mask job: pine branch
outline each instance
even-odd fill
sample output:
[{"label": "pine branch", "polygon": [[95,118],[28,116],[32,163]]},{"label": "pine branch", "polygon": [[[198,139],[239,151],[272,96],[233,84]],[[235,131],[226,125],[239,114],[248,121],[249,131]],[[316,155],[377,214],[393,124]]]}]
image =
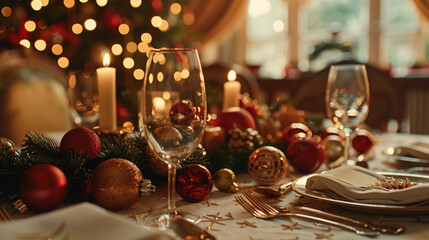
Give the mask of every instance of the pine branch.
[{"label": "pine branch", "polygon": [[26,135],[25,134],[26,139],[23,145],[22,154],[27,156],[32,155],[41,155],[48,156],[52,158],[60,158],[61,156],[60,150],[58,145],[51,139],[44,136],[40,134],[29,131]]}]

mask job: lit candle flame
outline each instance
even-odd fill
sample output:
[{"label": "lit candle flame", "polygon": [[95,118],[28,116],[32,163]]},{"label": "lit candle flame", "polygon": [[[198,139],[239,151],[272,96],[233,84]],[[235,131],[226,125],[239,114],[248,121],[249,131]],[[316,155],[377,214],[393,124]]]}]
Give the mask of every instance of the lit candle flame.
[{"label": "lit candle flame", "polygon": [[108,53],[105,53],[103,60],[103,65],[104,67],[108,67],[110,64],[110,57]]},{"label": "lit candle flame", "polygon": [[235,81],[236,79],[236,72],[234,70],[231,70],[228,72],[228,76],[227,74],[228,81]]}]

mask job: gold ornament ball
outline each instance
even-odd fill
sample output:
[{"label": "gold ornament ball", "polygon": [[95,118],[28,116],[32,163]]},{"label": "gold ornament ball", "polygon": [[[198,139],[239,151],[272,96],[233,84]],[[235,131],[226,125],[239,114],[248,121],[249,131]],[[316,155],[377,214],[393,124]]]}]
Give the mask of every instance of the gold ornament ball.
[{"label": "gold ornament ball", "polygon": [[325,162],[329,168],[334,168],[340,165],[341,165],[341,161],[345,160],[344,159],[340,159],[344,154],[344,142],[342,138],[336,135],[330,135],[323,139],[322,143],[325,147]]},{"label": "gold ornament ball", "polygon": [[236,178],[236,176],[233,171],[227,168],[223,168],[223,169],[218,170],[213,177],[213,181],[215,186],[221,191],[226,192],[237,192],[238,190],[238,186],[235,182]]},{"label": "gold ornament ball", "polygon": [[249,174],[253,180],[262,185],[272,185],[278,182],[287,176],[287,172],[288,162],[286,157],[283,152],[278,149],[274,147],[268,146],[264,146],[254,151],[249,158],[247,168]]},{"label": "gold ornament ball", "polygon": [[140,198],[140,184],[143,179],[143,175],[137,166],[128,160],[119,158],[112,158],[101,163],[94,172],[92,180],[92,185],[93,195],[99,205],[107,209],[114,210],[119,210],[128,208],[135,204]]},{"label": "gold ornament ball", "polygon": [[166,177],[168,174],[168,164],[156,157],[152,150],[148,147],[146,147],[146,156],[148,159],[150,170],[157,175],[162,177]]}]

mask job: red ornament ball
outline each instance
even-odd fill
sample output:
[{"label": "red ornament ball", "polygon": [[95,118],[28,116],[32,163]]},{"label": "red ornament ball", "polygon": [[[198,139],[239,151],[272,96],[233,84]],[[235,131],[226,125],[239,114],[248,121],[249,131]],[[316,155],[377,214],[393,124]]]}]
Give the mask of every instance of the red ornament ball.
[{"label": "red ornament ball", "polygon": [[294,168],[297,171],[301,173],[310,173],[316,170],[321,166],[325,159],[325,150],[323,145],[317,140],[313,138],[308,137],[306,138],[298,139],[289,145],[286,151],[286,155],[289,162]]},{"label": "red ornament ball", "polygon": [[361,129],[357,131],[356,134],[352,139],[352,145],[358,154],[365,154],[373,147],[375,139],[371,132],[368,131],[363,129]]},{"label": "red ornament ball", "polygon": [[242,108],[238,107],[232,107],[230,108],[224,109],[220,112],[218,116],[219,120],[219,126],[223,127],[226,131],[227,133],[237,127],[243,130],[250,128],[256,130],[256,124],[255,120],[251,114],[246,110]]},{"label": "red ornament ball", "polygon": [[67,132],[63,137],[60,143],[60,148],[61,152],[65,153],[72,152],[77,152],[86,154],[89,160],[95,159],[99,156],[101,149],[101,143],[100,139],[95,132],[87,128],[83,127],[77,127]]},{"label": "red ornament ball", "polygon": [[[304,136],[311,137],[313,135],[311,130],[309,127],[302,123],[292,123],[292,124],[285,128],[282,133],[282,139],[286,145],[288,145],[292,142],[298,137]],[[305,135],[303,135],[299,133],[303,133]]]},{"label": "red ornament ball", "polygon": [[58,207],[64,200],[66,198],[68,185],[66,177],[60,169],[50,164],[37,164],[27,169],[22,176],[19,191],[22,200],[31,210],[39,212],[44,212],[52,210]]},{"label": "red ornament ball", "polygon": [[189,100],[183,100],[182,101],[177,103],[172,106],[169,113],[171,122],[176,125],[189,125],[196,117],[196,109]]},{"label": "red ornament ball", "polygon": [[212,176],[207,168],[201,165],[197,164],[191,164],[182,168],[177,171],[176,182],[176,190],[179,195],[186,201],[194,203],[199,202],[203,200],[210,194],[212,190],[213,184]]}]

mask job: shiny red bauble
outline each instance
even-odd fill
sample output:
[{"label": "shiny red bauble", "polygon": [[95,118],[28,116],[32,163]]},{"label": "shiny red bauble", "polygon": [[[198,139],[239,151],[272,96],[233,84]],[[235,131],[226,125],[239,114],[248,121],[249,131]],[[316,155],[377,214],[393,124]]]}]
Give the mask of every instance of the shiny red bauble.
[{"label": "shiny red bauble", "polygon": [[352,140],[352,145],[358,154],[365,154],[373,147],[374,143],[375,140],[373,134],[368,131],[363,129],[359,129],[353,137]]},{"label": "shiny red bauble", "polygon": [[66,177],[60,169],[50,164],[37,164],[27,169],[22,176],[19,189],[19,193],[23,202],[33,211],[42,212],[53,210],[63,203],[64,199],[66,198],[68,185]]},{"label": "shiny red bauble", "polygon": [[96,159],[99,155],[101,150],[101,143],[100,139],[95,132],[87,128],[83,127],[77,127],[67,132],[63,137],[60,143],[60,148],[61,152],[65,153],[72,152],[85,153],[89,160]]},{"label": "shiny red bauble", "polygon": [[182,168],[177,171],[176,182],[176,192],[185,200],[192,203],[199,202],[203,200],[210,194],[212,190],[213,184],[212,176],[207,168],[201,165],[197,164],[191,164]]},{"label": "shiny red bauble", "polygon": [[294,168],[297,171],[301,173],[310,173],[315,171],[321,166],[325,159],[325,150],[323,145],[317,139],[308,137],[306,138],[298,139],[292,142],[288,147],[286,151],[286,155],[289,162]]},{"label": "shiny red bauble", "polygon": [[219,114],[218,116],[219,126],[223,127],[226,131],[227,133],[234,128],[247,129],[247,128],[256,129],[256,124],[255,120],[251,114],[246,110],[242,108],[238,107],[230,107],[232,108],[227,108],[222,110]]},{"label": "shiny red bauble", "polygon": [[[313,135],[311,130],[309,127],[302,123],[292,123],[292,124],[288,126],[283,130],[282,135],[282,139],[285,144],[288,145],[298,137],[306,136],[307,137],[312,137],[312,135]],[[303,133],[305,135],[303,135],[299,133]]]},{"label": "shiny red bauble", "polygon": [[182,101],[177,103],[172,106],[169,112],[170,119],[173,124],[178,125],[189,125],[196,117],[196,107],[192,106],[191,102],[186,100],[182,100]]}]

